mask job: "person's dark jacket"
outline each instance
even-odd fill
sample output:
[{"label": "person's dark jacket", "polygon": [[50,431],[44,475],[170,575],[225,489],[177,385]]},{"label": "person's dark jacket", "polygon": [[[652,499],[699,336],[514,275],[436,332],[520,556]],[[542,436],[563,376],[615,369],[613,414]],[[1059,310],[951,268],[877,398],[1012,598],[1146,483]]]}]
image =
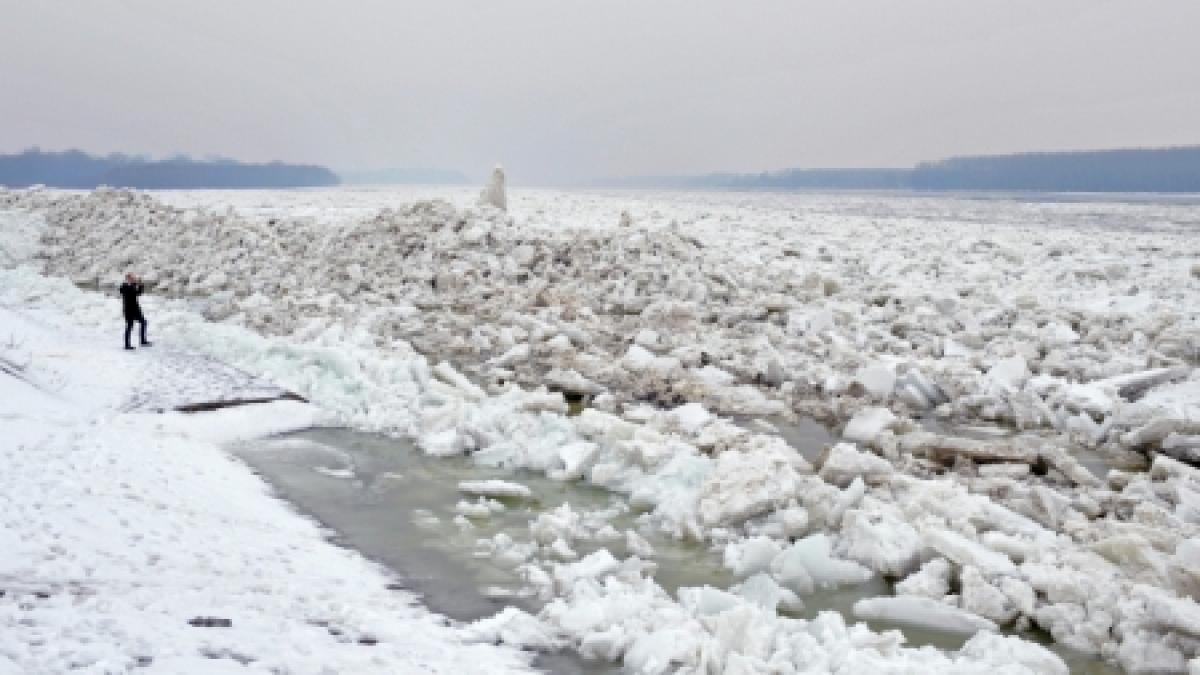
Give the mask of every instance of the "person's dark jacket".
[{"label": "person's dark jacket", "polygon": [[138,296],[142,294],[144,290],[143,284],[139,282],[135,283],[126,282],[121,285],[119,290],[122,297],[124,316],[127,321],[144,320],[143,314],[138,301]]}]

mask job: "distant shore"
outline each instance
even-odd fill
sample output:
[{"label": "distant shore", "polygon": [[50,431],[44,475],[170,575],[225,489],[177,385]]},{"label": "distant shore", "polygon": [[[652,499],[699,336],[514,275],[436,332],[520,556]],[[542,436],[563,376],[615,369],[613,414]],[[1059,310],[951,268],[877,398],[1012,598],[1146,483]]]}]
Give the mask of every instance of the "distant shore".
[{"label": "distant shore", "polygon": [[1004,155],[957,157],[922,163],[910,168],[833,168],[793,169],[756,173],[718,173],[695,175],[622,178],[603,181],[609,187],[705,189],[790,190],[885,190],[1082,193],[1200,193],[1200,145],[1168,148],[1140,148],[1071,152],[1036,152]]}]

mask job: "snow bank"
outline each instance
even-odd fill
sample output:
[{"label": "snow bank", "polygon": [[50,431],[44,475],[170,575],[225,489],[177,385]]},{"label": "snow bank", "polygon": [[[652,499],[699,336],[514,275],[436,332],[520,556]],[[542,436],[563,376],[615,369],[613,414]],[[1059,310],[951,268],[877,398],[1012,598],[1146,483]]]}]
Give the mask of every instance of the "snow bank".
[{"label": "snow bank", "polygon": [[118,342],[75,324],[67,314],[42,308],[36,317],[0,305],[0,321],[7,339],[21,340],[29,354],[27,378],[0,371],[0,414],[4,430],[0,443],[0,593],[0,671],[17,673],[102,672],[219,672],[252,669],[264,672],[352,672],[421,670],[428,673],[529,672],[527,657],[507,648],[468,644],[458,630],[418,606],[413,594],[389,589],[390,574],[356,553],[329,543],[320,527],[271,496],[268,486],[214,443],[311,422],[312,407],[293,402],[261,405],[262,420],[247,414],[254,406],[190,415],[120,412],[160,398],[155,391],[192,390],[198,373],[189,357],[165,347],[127,355]]}]

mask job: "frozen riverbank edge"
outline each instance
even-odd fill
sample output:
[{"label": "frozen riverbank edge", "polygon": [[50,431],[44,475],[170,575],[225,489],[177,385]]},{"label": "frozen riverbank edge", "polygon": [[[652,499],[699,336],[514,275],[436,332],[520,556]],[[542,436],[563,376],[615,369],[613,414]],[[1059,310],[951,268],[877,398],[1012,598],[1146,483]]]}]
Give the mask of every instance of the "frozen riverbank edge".
[{"label": "frozen riverbank edge", "polygon": [[[190,415],[159,412],[192,396],[226,397],[263,389],[267,385],[173,347],[169,339],[151,349],[129,354],[90,318],[102,315],[109,300],[50,280],[23,285],[22,293],[45,292],[38,302],[13,301],[13,271],[4,269],[0,302],[0,563],[0,674],[25,675],[82,672],[214,673],[218,672],[309,673],[331,672],[530,673],[528,655],[503,647],[467,644],[463,632],[419,606],[416,596],[393,588],[393,574],[328,540],[328,533],[275,498],[264,483],[219,445],[307,427],[324,419],[318,408],[292,400]],[[96,314],[71,315],[90,305]]]},{"label": "frozen riverbank edge", "polygon": [[[570,479],[578,476],[633,495],[648,511],[644,523],[725,546],[730,564],[751,577],[740,596],[713,590],[680,598],[683,604],[654,591],[630,561],[553,562],[561,554],[539,548],[497,553],[523,556],[531,582],[556,598],[535,623],[509,613],[505,625],[484,624],[508,639],[570,640],[594,653],[624,655],[627,664],[647,668],[698,659],[721,666],[765,667],[773,659],[878,659],[850,664],[883,669],[915,666],[964,668],[978,661],[979,642],[1012,638],[984,638],[959,655],[899,648],[890,637],[841,628],[845,635],[861,637],[852,656],[812,635],[829,633],[828,616],[810,623],[776,617],[773,605],[815,582],[837,582],[847,561],[831,558],[814,534],[827,530],[838,555],[859,561],[851,576],[874,572],[907,577],[924,561],[908,602],[882,601],[863,605],[862,613],[910,614],[931,594],[953,621],[988,624],[1032,619],[1068,643],[1080,631],[1079,619],[1111,609],[1112,600],[1131,601],[1076,642],[1085,649],[1092,638],[1128,667],[1137,668],[1141,654],[1181,668],[1192,653],[1187,622],[1148,611],[1149,590],[1170,595],[1171,578],[1132,585],[1129,571],[1086,546],[1010,510],[979,491],[972,477],[904,475],[889,460],[845,446],[825,463],[819,476],[778,439],[742,431],[692,405],[676,411],[642,410],[635,422],[590,410],[576,424],[555,413],[563,408],[561,397],[515,390],[491,397],[444,365],[432,370],[399,339],[382,347],[366,322],[323,322],[270,339],[233,325],[206,323],[183,309],[187,303],[166,303],[156,310],[164,334],[293,387],[357,426],[413,435],[432,452],[472,452],[479,460],[540,469]],[[1158,499],[1174,507],[1180,484],[1173,465],[1163,463],[1155,480],[1131,478],[1129,484],[1159,484],[1175,493]],[[1096,571],[1111,574],[1120,594],[1088,602]],[[541,544],[547,550],[588,534],[568,522]],[[754,644],[731,638],[731,622],[768,637]],[[1179,554],[1177,540],[1159,540],[1144,555]],[[644,642],[657,634],[662,645],[680,650],[672,656]],[[1180,566],[1164,555],[1159,569],[1174,576]],[[1168,610],[1186,611],[1191,602],[1175,596]],[[108,245],[111,266],[125,253]],[[1058,510],[1066,526],[1075,523],[1070,511]],[[694,637],[682,642],[669,626]],[[1038,647],[1017,643],[1036,656]],[[1006,476],[984,475],[995,484]]]}]

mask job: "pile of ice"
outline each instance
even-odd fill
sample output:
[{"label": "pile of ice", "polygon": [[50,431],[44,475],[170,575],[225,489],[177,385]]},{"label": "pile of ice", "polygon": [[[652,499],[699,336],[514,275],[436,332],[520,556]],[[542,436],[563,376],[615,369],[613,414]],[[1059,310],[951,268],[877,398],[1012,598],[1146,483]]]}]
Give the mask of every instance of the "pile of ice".
[{"label": "pile of ice", "polygon": [[[1148,474],[1116,471],[1098,478],[1066,450],[1071,439],[1116,452],[1150,448],[1187,459],[1198,445],[1195,280],[1184,264],[1196,245],[1176,231],[1122,232],[1123,246],[1161,264],[1129,272],[1136,260],[1086,232],[1008,227],[980,236],[951,237],[905,222],[854,222],[843,233],[809,223],[722,240],[716,231],[624,224],[592,228],[519,225],[491,200],[470,211],[425,201],[336,228],[309,220],[252,220],[231,212],[173,208],[140,193],[102,190],[86,195],[7,192],[0,204],[33,211],[46,221],[39,253],[45,272],[85,285],[105,284],[129,268],[142,271],[156,293],[174,296],[155,316],[173,338],[294,388],[356,426],[409,435],[430,455],[466,454],[490,466],[535,469],[562,480],[583,480],[625,494],[641,515],[622,533],[600,517],[554,511],[534,519],[528,541],[481,541],[481,552],[506,561],[549,603],[535,617],[510,610],[477,626],[479,637],[546,646],[568,645],[653,673],[685,666],[736,672],[823,663],[832,671],[991,670],[1007,659],[1034,672],[1063,671],[1057,656],[998,631],[1046,630],[1060,643],[1119,663],[1132,672],[1185,670],[1200,654],[1200,471],[1158,453]],[[827,613],[810,622],[788,617],[815,589],[856,584],[879,575],[896,580],[897,595],[865,599],[854,607],[856,617],[979,633],[957,654],[903,647],[898,633],[876,633]],[[710,547],[740,579],[734,588],[665,591],[652,580],[651,531],[689,538]],[[797,412],[847,419],[844,438],[811,465],[778,436],[746,430],[720,415]],[[1037,433],[976,439],[926,430],[913,418],[921,412],[951,420],[1005,422]],[[522,494],[517,483],[463,485],[462,524],[484,517]],[[75,292],[20,273],[6,273],[6,294],[27,302]],[[592,407],[573,420],[559,391],[591,397]],[[422,354],[454,360],[431,367]]]},{"label": "pile of ice", "polygon": [[[816,473],[764,436],[710,458],[691,444],[652,430],[654,422],[666,424],[671,412],[639,427],[602,412],[584,411],[578,429],[596,446],[588,480],[628,493],[646,512],[635,521],[642,534],[654,531],[697,537],[719,550],[741,584],[731,589],[681,589],[673,600],[649,579],[654,554],[627,544],[628,559],[620,560],[604,550],[573,563],[578,544],[596,539],[596,528],[573,528],[574,519],[560,515],[552,536],[532,534],[528,543],[506,541],[492,551],[513,563],[544,598],[558,598],[537,615],[540,636],[552,635],[588,653],[620,656],[640,663],[635,639],[660,630],[692,635],[676,665],[695,665],[710,650],[727,656],[737,640],[719,626],[695,621],[710,614],[769,615],[772,632],[805,626],[775,614],[803,607],[804,598],[816,589],[858,584],[878,574],[898,581],[897,595],[862,600],[854,606],[855,616],[951,632],[1044,629],[1065,646],[1117,662],[1131,672],[1176,672],[1197,658],[1200,546],[1199,471],[1161,455],[1148,475],[1113,472],[1108,483],[1064,486],[1027,474],[1028,465],[996,463],[958,475],[959,481],[917,477],[882,457],[845,444],[834,447]],[[774,644],[755,668],[766,668],[784,647]],[[497,619],[481,625],[481,639],[506,626]],[[739,660],[748,652],[733,648]]]},{"label": "pile of ice", "polygon": [[980,631],[954,655],[931,648],[906,648],[899,632],[874,633],[861,623],[849,627],[837,612],[824,612],[811,621],[778,616],[775,610],[775,587],[764,577],[756,577],[735,594],[708,587],[680,589],[677,602],[643,573],[643,564],[635,558],[620,562],[600,551],[577,562],[557,566],[554,581],[570,583],[564,595],[548,604],[536,619],[513,608],[471,626],[476,640],[498,640],[540,648],[558,648],[570,640],[585,657],[621,661],[632,672],[652,674],[674,672],[764,673],[770,672],[885,673],[935,672],[970,673],[1008,672],[1065,675],[1068,671],[1061,659],[1046,649],[1019,639]]},{"label": "pile of ice", "polygon": [[212,319],[230,319],[268,334],[289,334],[369,314],[368,333],[380,346],[402,338],[427,355],[473,366],[480,381],[546,384],[547,371],[556,372],[553,387],[590,398],[610,393],[615,403],[638,399],[666,405],[695,401],[729,414],[805,413],[843,421],[868,404],[885,406],[905,420],[919,414],[1055,431],[1063,438],[1109,450],[1154,449],[1185,457],[1199,455],[1200,325],[1192,308],[1200,282],[1189,270],[1200,249],[1186,230],[1108,231],[1001,226],[959,237],[900,219],[842,223],[843,229],[784,221],[759,232],[682,226],[517,224],[507,215],[503,176],[499,170],[475,209],[459,210],[444,202],[419,202],[335,227],[307,218],[253,219],[231,211],[173,208],[137,192],[104,190],[84,195],[7,191],[0,198],[6,205],[37,210],[50,223],[43,242],[46,271],[88,284],[107,284],[135,266],[158,292],[192,297]]}]

